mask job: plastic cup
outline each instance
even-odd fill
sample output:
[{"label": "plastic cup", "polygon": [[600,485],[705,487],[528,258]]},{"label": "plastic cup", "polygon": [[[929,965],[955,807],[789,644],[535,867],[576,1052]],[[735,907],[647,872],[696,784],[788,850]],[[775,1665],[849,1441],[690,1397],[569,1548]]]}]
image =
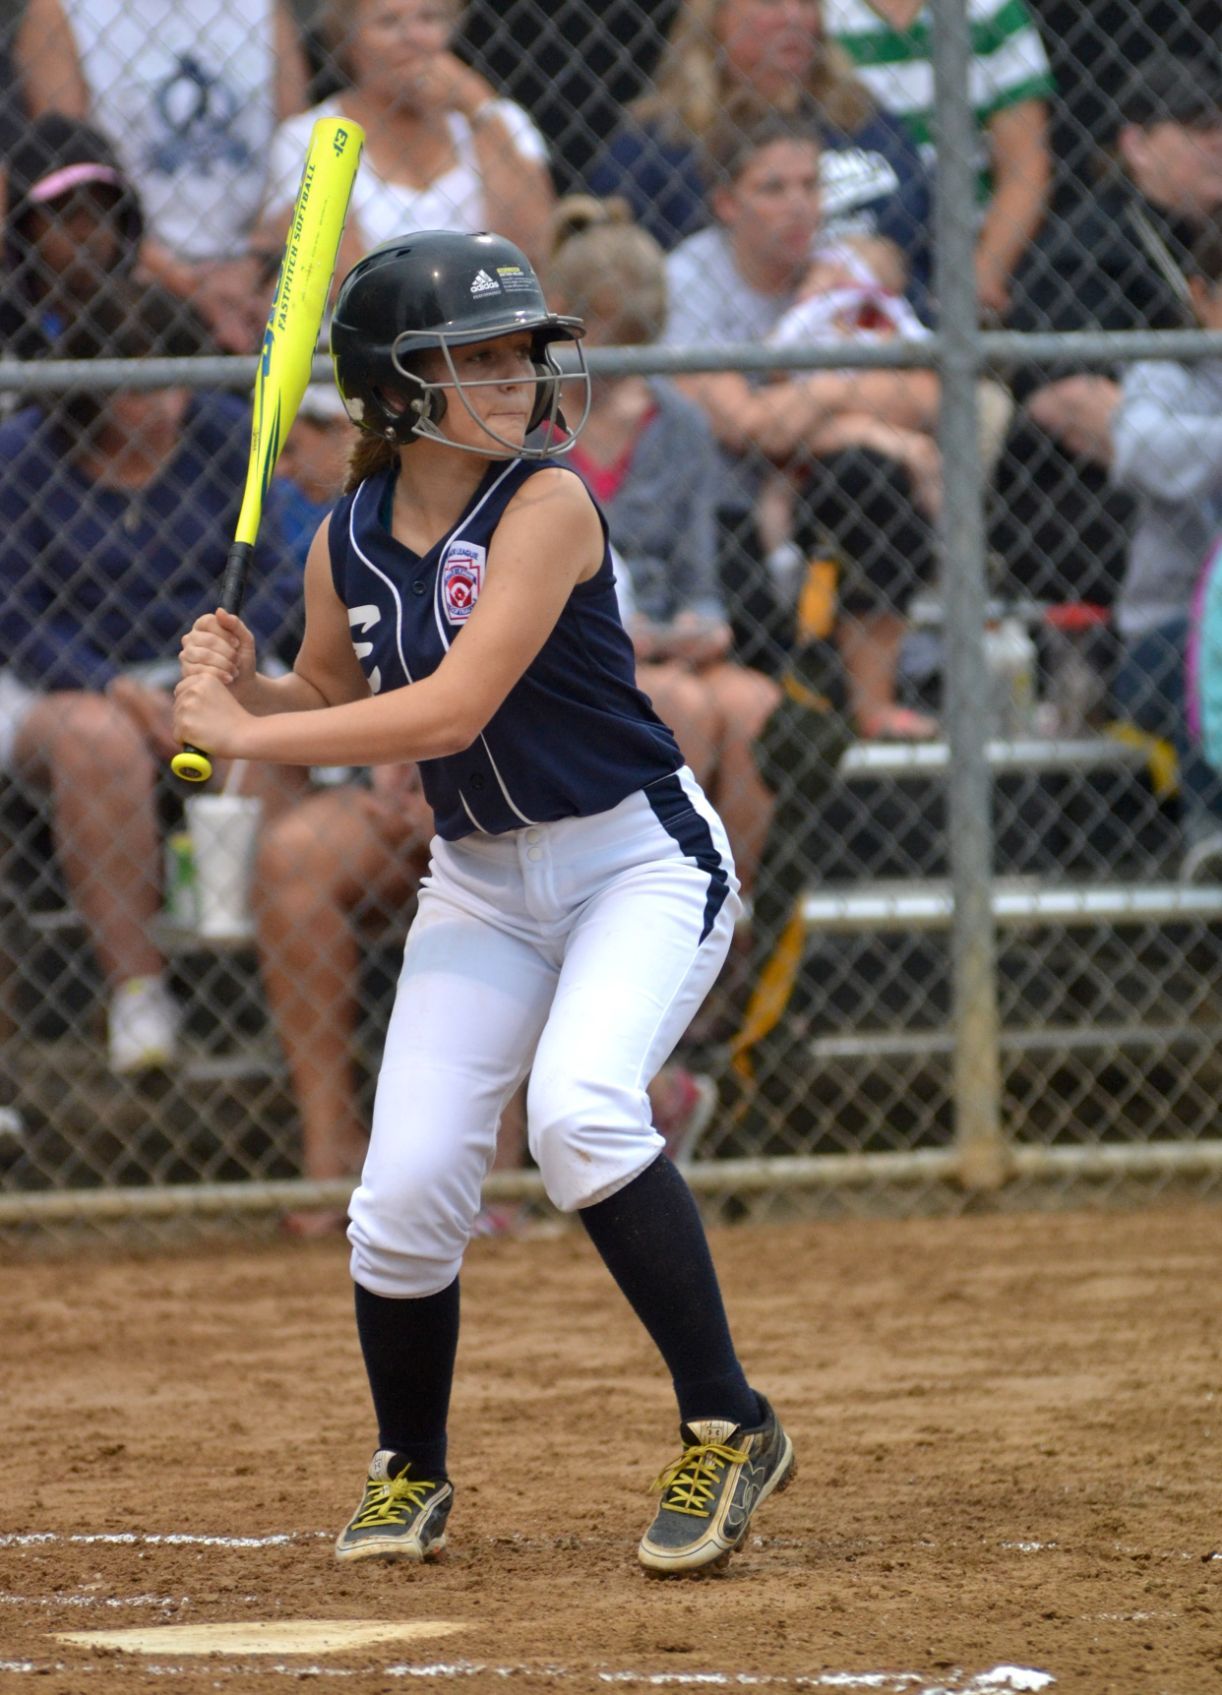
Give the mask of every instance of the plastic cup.
[{"label": "plastic cup", "polygon": [[263,805],[257,797],[219,794],[189,797],[184,804],[193,847],[197,910],[197,929],[200,936],[218,939],[241,939],[253,934],[251,895],[257,841]]}]

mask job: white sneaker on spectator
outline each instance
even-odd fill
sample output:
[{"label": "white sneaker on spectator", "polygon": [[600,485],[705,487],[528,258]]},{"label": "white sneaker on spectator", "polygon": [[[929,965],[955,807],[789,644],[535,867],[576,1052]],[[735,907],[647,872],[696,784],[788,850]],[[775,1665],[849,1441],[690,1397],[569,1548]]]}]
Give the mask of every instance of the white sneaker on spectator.
[{"label": "white sneaker on spectator", "polygon": [[161,976],[144,976],[127,980],[113,992],[110,1003],[108,1025],[109,1065],[114,1074],[127,1075],[171,1065],[176,1057],[181,1016],[180,1010]]},{"label": "white sneaker on spectator", "polygon": [[697,1143],[710,1123],[718,1102],[718,1091],[714,1079],[708,1075],[692,1072],[680,1065],[666,1066],[657,1081],[663,1086],[655,1090],[654,1107],[654,1125],[665,1141],[667,1154],[676,1165],[685,1166],[691,1162]]},{"label": "white sneaker on spectator", "polygon": [[1222,833],[1217,832],[1200,836],[1191,843],[1184,855],[1179,868],[1179,877],[1182,882],[1190,884],[1212,884],[1222,882]]}]

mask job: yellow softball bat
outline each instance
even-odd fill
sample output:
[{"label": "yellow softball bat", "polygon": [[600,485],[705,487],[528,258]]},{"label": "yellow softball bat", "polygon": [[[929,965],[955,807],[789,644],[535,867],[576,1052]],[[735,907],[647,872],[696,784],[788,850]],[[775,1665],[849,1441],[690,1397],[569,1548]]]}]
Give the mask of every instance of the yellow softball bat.
[{"label": "yellow softball bat", "polygon": [[[309,381],[364,138],[362,127],[345,119],[327,118],[314,123],[266,324],[253,390],[250,453],[242,502],[221,586],[219,606],[238,614],[243,601],[259,525],[273,472]],[[174,757],[170,767],[183,781],[206,782],[213,768],[206,753],[188,746]]]}]

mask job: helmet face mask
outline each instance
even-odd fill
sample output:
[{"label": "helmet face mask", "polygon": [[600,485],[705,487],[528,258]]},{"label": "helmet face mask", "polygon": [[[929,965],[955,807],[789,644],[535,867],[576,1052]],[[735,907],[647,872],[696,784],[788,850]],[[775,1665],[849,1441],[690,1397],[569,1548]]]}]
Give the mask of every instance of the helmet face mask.
[{"label": "helmet face mask", "polygon": [[[585,330],[579,320],[550,313],[534,270],[519,249],[500,236],[431,231],[414,233],[381,245],[359,261],[341,285],[331,325],[331,348],[337,384],[350,418],[360,427],[402,446],[426,438],[486,458],[550,459],[568,451],[588,418],[591,380],[578,341]],[[533,447],[498,434],[473,407],[470,390],[486,386],[504,387],[505,378],[463,378],[456,367],[453,350],[524,331],[530,331],[536,393],[525,435],[547,425],[543,444]],[[441,427],[453,396],[489,439],[486,447],[452,439]],[[583,391],[581,418],[570,430],[560,412],[561,385],[576,381]],[[562,371],[551,351],[557,341],[578,343],[575,371]],[[447,369],[439,381],[420,374],[420,354],[439,351]]]}]

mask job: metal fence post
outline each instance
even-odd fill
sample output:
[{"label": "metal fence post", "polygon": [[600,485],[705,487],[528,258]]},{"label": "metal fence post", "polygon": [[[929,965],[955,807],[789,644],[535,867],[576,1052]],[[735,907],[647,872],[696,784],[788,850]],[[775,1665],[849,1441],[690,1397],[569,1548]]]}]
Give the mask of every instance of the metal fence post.
[{"label": "metal fence post", "polygon": [[974,124],[969,95],[970,38],[965,0],[933,0],[935,101],[937,110],[936,269],[942,388],[939,439],[943,462],[944,499],[940,522],[940,558],[946,609],[946,717],[951,756],[948,798],[951,872],[954,910],[952,941],[955,1125],[962,1183],[973,1190],[995,1188],[1005,1176],[1005,1148],[1000,1119],[999,1021],[992,905],[992,792],[985,750],[986,730],[979,704],[986,698],[983,631],[987,596],[984,519],[976,392],[981,365],[974,266],[976,185]]}]

